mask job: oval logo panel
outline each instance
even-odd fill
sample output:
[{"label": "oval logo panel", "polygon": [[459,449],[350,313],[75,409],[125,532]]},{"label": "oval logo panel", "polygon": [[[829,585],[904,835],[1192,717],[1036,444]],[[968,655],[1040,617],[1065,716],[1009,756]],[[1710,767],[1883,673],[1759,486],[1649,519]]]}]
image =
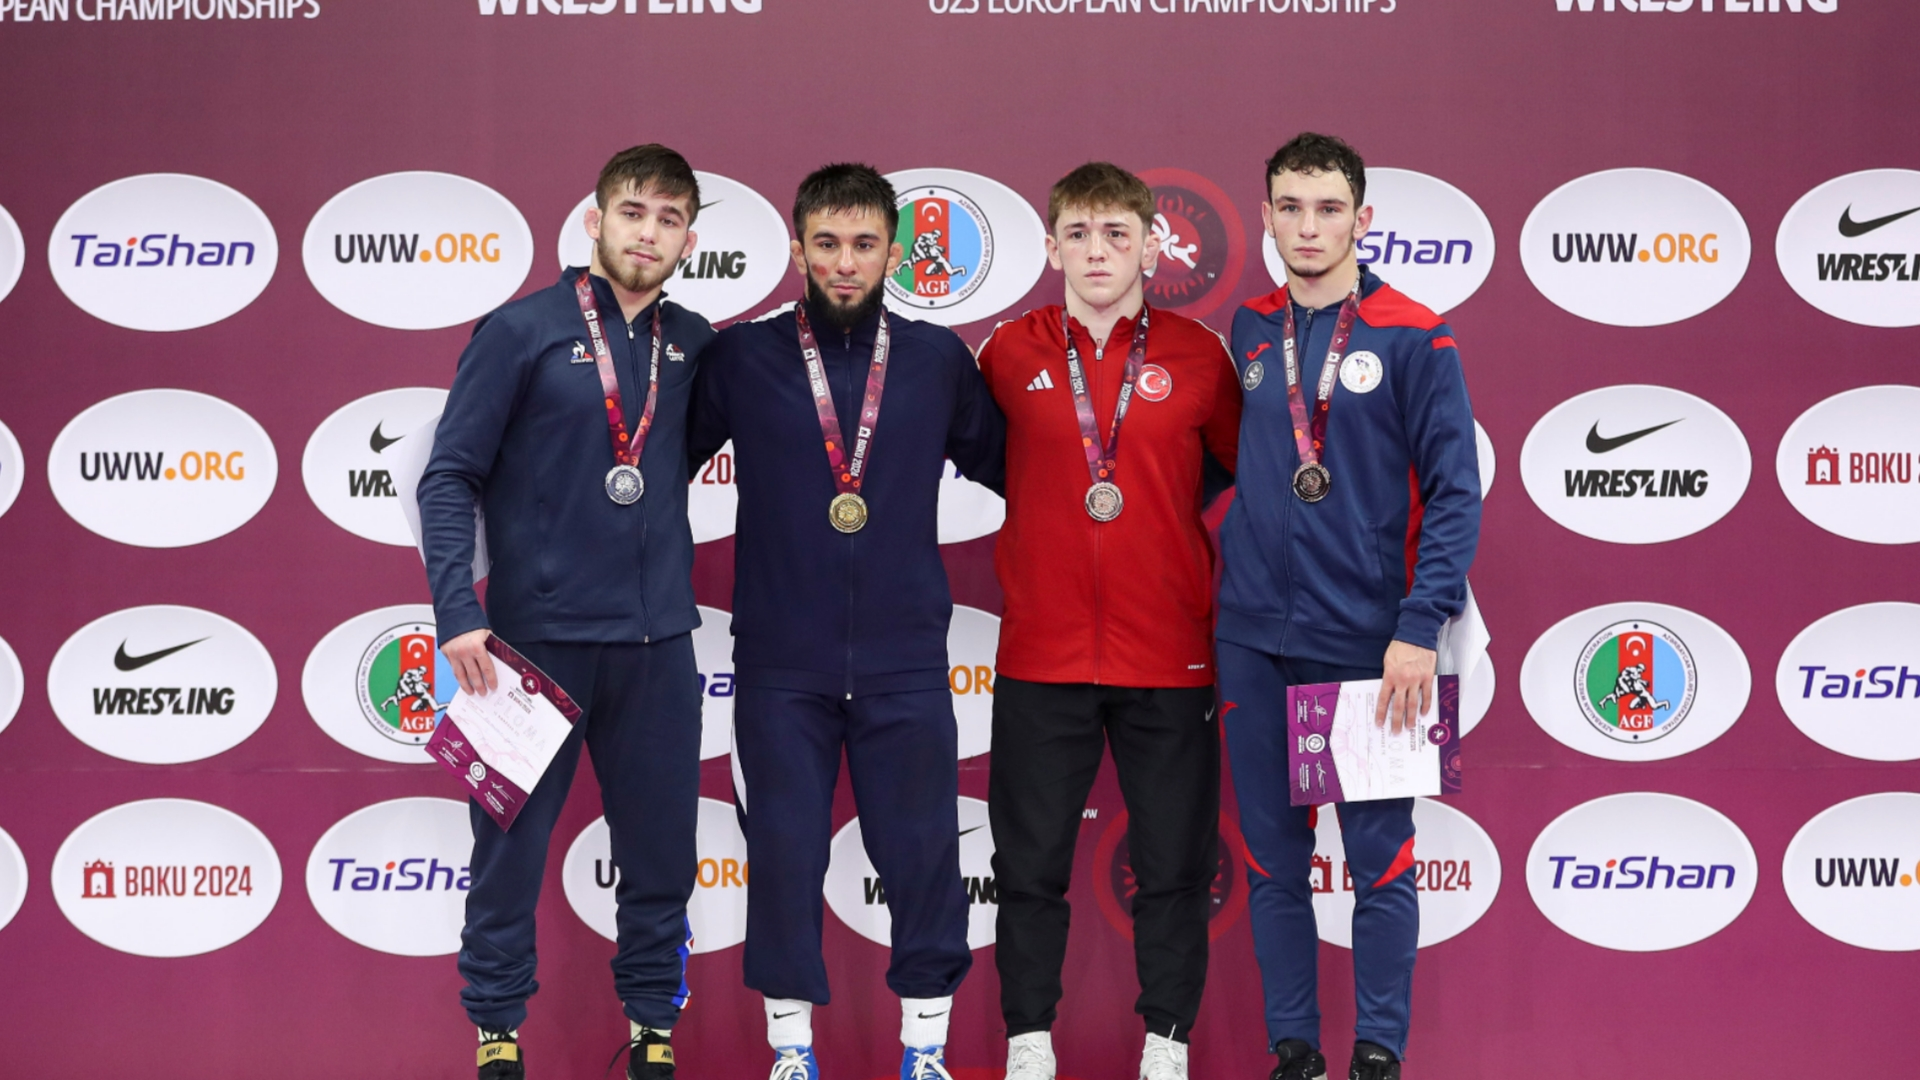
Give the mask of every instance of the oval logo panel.
[{"label": "oval logo panel", "polygon": [[1145,284],[1146,301],[1155,307],[1199,320],[1219,308],[1237,286],[1245,263],[1245,229],[1235,205],[1215,183],[1200,175],[1177,167],[1145,170],[1138,177],[1152,189],[1155,213],[1147,228],[1161,242],[1158,259]]},{"label": "oval logo panel", "polygon": [[82,310],[112,325],[143,331],[180,331],[213,324],[244,309],[265,289],[277,264],[277,237],[267,216],[247,196],[214,180],[179,174],[148,174],[116,180],[83,196],[62,215],[49,238],[48,261],[56,285]]},{"label": "oval logo panel", "polygon": [[[780,284],[790,265],[788,224],[781,212],[750,186],[724,176],[695,170],[703,203],[691,228],[696,236],[695,251],[683,259],[663,288],[673,301],[716,324],[743,314],[764,300]],[[594,240],[585,232],[585,212],[597,206],[595,195],[590,194],[573,207],[559,234],[558,253],[561,268],[589,266]]]},{"label": "oval logo panel", "polygon": [[1569,182],[1546,196],[1529,215],[1520,238],[1522,264],[1535,287],[1555,305],[1590,321],[1619,326],[1662,326],[1702,314],[1726,298],[1743,279],[1751,254],[1749,230],[1736,207],[1716,190],[1688,176],[1656,169],[1628,168],[1593,173]]},{"label": "oval logo panel", "polygon": [[1523,661],[1520,693],[1535,722],[1558,742],[1584,753],[1612,761],[1649,761],[1677,757],[1707,745],[1727,731],[1742,715],[1751,691],[1751,671],[1739,644],[1716,624],[1686,609],[1656,603],[1616,603],[1588,609],[1556,624],[1538,638]]},{"label": "oval logo panel", "polygon": [[1522,447],[1521,479],[1534,503],[1555,522],[1584,536],[1621,544],[1656,544],[1699,532],[1725,516],[1742,498],[1751,476],[1751,454],[1741,431],[1724,412],[1695,395],[1663,387],[1628,385],[1589,391],[1563,402],[1537,421]]},{"label": "oval logo panel", "polygon": [[697,544],[710,542],[732,536],[735,532],[738,501],[736,466],[733,445],[729,439],[690,481],[688,512],[693,542]]},{"label": "oval logo panel", "polygon": [[1920,172],[1902,169],[1878,169],[1849,174],[1819,185],[1796,202],[1783,219],[1776,237],[1776,255],[1783,278],[1804,300],[1825,313],[1852,323],[1878,327],[1906,327],[1920,324],[1920,259]]},{"label": "oval logo panel", "polygon": [[1905,761],[1920,759],[1920,604],[1885,602],[1849,607],[1818,620],[1796,636],[1783,653],[1776,672],[1776,690],[1784,713],[1808,738],[1833,751],[1864,760]]},{"label": "oval logo panel", "polygon": [[271,841],[249,821],[217,805],[184,799],[153,799],[122,804],[92,817],[73,831],[53,856],[49,885],[64,916],[84,935],[115,950],[147,957],[177,957],[204,954],[230,945],[249,935],[273,911],[282,887],[281,867]]},{"label": "oval logo panel", "polygon": [[4,829],[0,829],[0,929],[4,929],[18,912],[24,901],[29,884],[29,870],[23,854],[15,841]]},{"label": "oval logo panel", "polygon": [[1489,492],[1495,476],[1497,462],[1494,448],[1489,435],[1476,419],[1475,423],[1476,443],[1476,456],[1482,496],[1483,500]]},{"label": "oval logo panel", "polygon": [[8,427],[0,422],[0,515],[4,515],[16,500],[24,483],[25,475],[25,459],[18,442]]},{"label": "oval logo panel", "polygon": [[277,455],[267,433],[250,415],[220,398],[181,389],[150,389],[118,395],[91,406],[71,420],[53,442],[48,459],[49,485],[62,508],[82,526],[113,541],[149,548],[172,548],[206,542],[234,531],[256,515],[270,497],[277,479]]},{"label": "oval logo panel", "polygon": [[[745,837],[740,830],[734,806],[704,797],[699,800],[696,828],[697,867],[695,889],[686,906],[692,940],[689,951],[695,954],[717,952],[745,941],[748,869]],[[562,869],[564,891],[573,910],[588,927],[610,941],[617,940],[615,887],[620,877],[610,855],[610,830],[603,816],[584,829],[569,848]]]},{"label": "oval logo panel", "polygon": [[1565,811],[1542,831],[1529,852],[1526,871],[1530,896],[1543,915],[1571,937],[1606,948],[1635,953],[1674,949],[1706,939],[1732,923],[1746,907],[1756,888],[1757,861],[1751,844],[1736,824],[1708,805],[1670,794],[1635,792],[1602,797]]},{"label": "oval logo panel", "polygon": [[1890,792],[1849,799],[1822,812],[1801,828],[1787,848],[1781,875],[1790,902],[1811,926],[1832,938],[1856,947],[1881,951],[1920,951],[1920,793]]},{"label": "oval logo panel", "polygon": [[1004,524],[1006,512],[1004,499],[984,486],[964,477],[951,461],[945,461],[938,495],[937,516],[938,543],[943,544],[960,543],[997,533]]},{"label": "oval logo panel", "polygon": [[23,270],[25,262],[25,242],[16,221],[4,207],[0,205],[0,300],[4,300],[16,285]]},{"label": "oval logo panel", "polygon": [[414,541],[401,506],[394,473],[405,449],[389,450],[438,417],[444,406],[448,391],[431,388],[405,388],[385,391],[357,399],[335,411],[313,432],[302,455],[302,475],[309,498],[331,521],[357,536],[390,545],[412,548]]},{"label": "oval logo panel", "polygon": [[1493,659],[1490,654],[1482,654],[1461,683],[1459,711],[1460,734],[1462,739],[1473,730],[1487,715],[1495,695],[1497,682]]},{"label": "oval logo panel", "polygon": [[894,312],[944,326],[957,326],[993,316],[1019,301],[1038,280],[1046,264],[1044,222],[1029,203],[1010,187],[979,174],[949,169],[912,169],[886,175],[898,196],[899,223],[895,238],[904,252],[900,268],[886,283],[886,303]]},{"label": "oval logo panel", "polygon": [[382,802],[354,812],[333,825],[315,844],[306,866],[306,889],[315,909],[327,923],[347,939],[376,951],[405,956],[439,956],[458,952],[471,880],[470,859],[473,840],[467,803],[448,799],[416,797]]},{"label": "oval logo panel", "polygon": [[731,613],[700,604],[697,609],[702,624],[691,632],[701,689],[702,727],[700,758],[707,761],[730,753],[735,692]]},{"label": "oval logo panel", "polygon": [[[1419,906],[1419,948],[1449,940],[1472,926],[1488,910],[1498,894],[1501,882],[1501,860],[1492,840],[1476,822],[1461,811],[1432,799],[1421,798],[1414,800],[1414,823],[1418,841],[1415,861],[1404,872],[1414,876]],[[1355,897],[1353,877],[1346,860],[1338,814],[1325,805],[1317,811],[1316,843],[1309,876],[1315,918],[1320,939],[1343,948],[1352,948],[1352,923]]]},{"label": "oval logo panel", "polygon": [[992,705],[1001,619],[985,611],[955,604],[948,633],[949,680],[958,732],[958,758],[965,759],[987,753],[991,747]]},{"label": "oval logo panel", "polygon": [[[1374,208],[1373,225],[1357,246],[1357,256],[1397,290],[1437,313],[1446,313],[1471,297],[1486,280],[1495,259],[1496,241],[1489,219],[1472,199],[1451,183],[1418,171],[1391,168],[1367,169],[1367,203]],[[1275,285],[1285,285],[1285,266],[1270,238],[1262,243],[1265,265]]]},{"label": "oval logo panel", "polygon": [[504,196],[478,181],[446,173],[417,171],[388,174],[362,181],[337,194],[317,211],[306,230],[302,252],[306,272],[315,289],[336,307],[355,318],[382,327],[411,330],[435,329],[470,322],[510,299],[525,280],[532,261],[532,237],[524,218]]},{"label": "oval logo panel", "polygon": [[[858,817],[842,827],[833,839],[824,891],[827,904],[842,922],[864,938],[885,946],[891,945],[891,920],[884,887],[866,854]],[[959,863],[969,902],[968,947],[975,950],[994,944],[997,913],[997,893],[991,864],[994,848],[985,801],[962,796],[958,799]]]},{"label": "oval logo panel", "polygon": [[1920,386],[1890,385],[1859,388],[1830,397],[1806,411],[1786,430],[1776,455],[1777,479],[1789,502],[1809,521],[1839,536],[1868,543],[1897,544],[1920,542],[1920,439],[1915,439],[1915,416],[1920,414]]},{"label": "oval logo panel", "polygon": [[24,673],[16,654],[12,648],[4,639],[0,639],[0,731],[4,731],[16,716],[24,695],[25,684]]},{"label": "oval logo panel", "polygon": [[277,694],[277,674],[270,654],[244,627],[222,616],[192,607],[157,605],[126,609],[95,620],[74,633],[57,651],[48,669],[47,690],[51,707],[63,725],[79,740],[112,757],[147,764],[174,764],[204,759],[233,748],[254,733],[268,716]]},{"label": "oval logo panel", "polygon": [[365,756],[392,763],[425,764],[431,760],[423,748],[458,686],[449,663],[440,652],[431,604],[383,607],[351,618],[327,633],[311,650],[302,672],[302,693],[307,710],[318,726],[338,743]]}]

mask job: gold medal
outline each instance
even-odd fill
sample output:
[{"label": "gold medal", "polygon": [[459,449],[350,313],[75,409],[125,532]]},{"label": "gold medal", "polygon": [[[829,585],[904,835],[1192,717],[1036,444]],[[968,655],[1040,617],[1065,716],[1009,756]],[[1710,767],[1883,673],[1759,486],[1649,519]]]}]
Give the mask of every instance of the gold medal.
[{"label": "gold medal", "polygon": [[869,515],[867,505],[861,496],[852,492],[844,492],[837,495],[831,502],[829,508],[829,521],[835,529],[846,534],[856,533],[866,526]]}]

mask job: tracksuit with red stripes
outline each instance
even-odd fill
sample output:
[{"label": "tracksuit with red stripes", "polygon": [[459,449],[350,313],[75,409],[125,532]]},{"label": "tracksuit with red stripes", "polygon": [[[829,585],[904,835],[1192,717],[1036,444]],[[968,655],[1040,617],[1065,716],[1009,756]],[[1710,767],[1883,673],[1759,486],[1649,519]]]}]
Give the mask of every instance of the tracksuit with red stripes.
[{"label": "tracksuit with red stripes", "polygon": [[[1272,1044],[1295,1037],[1320,1047],[1316,983],[1317,939],[1311,901],[1312,811],[1289,806],[1284,696],[1289,685],[1381,677],[1386,649],[1394,639],[1432,650],[1444,623],[1464,607],[1466,574],[1478,542],[1480,498],[1474,426],[1459,355],[1448,325],[1362,267],[1361,304],[1343,365],[1354,375],[1335,381],[1321,459],[1333,478],[1325,500],[1309,504],[1292,493],[1291,480],[1298,464],[1283,356],[1285,288],[1243,305],[1234,318],[1231,349],[1244,391],[1235,498],[1222,529],[1223,571],[1217,639],[1222,709],[1243,833],[1249,847],[1249,904]],[[1355,894],[1353,933],[1358,1037],[1404,1056],[1419,923],[1413,863],[1412,799],[1347,803],[1338,808]],[[1310,401],[1340,313],[1338,303],[1318,310],[1294,307],[1305,393]]]}]

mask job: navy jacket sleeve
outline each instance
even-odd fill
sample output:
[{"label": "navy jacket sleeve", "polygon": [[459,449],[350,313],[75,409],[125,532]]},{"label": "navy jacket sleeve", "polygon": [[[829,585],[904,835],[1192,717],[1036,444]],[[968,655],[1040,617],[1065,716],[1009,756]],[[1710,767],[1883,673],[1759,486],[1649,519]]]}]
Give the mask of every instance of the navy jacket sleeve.
[{"label": "navy jacket sleeve", "polygon": [[953,365],[956,379],[954,412],[945,447],[946,455],[965,477],[983,485],[1004,497],[1006,473],[1005,457],[1006,431],[1005,421],[972,354],[956,335],[946,359]]},{"label": "navy jacket sleeve", "polygon": [[531,362],[526,342],[513,330],[508,319],[488,315],[478,325],[461,359],[436,433],[434,448],[417,490],[426,566],[439,637],[442,641],[490,625],[474,591],[473,573],[475,514],[508,421],[521,394]]},{"label": "navy jacket sleeve", "polygon": [[1415,565],[1408,595],[1402,601],[1395,638],[1428,649],[1435,648],[1441,626],[1465,607],[1467,573],[1476,552],[1481,520],[1481,501],[1475,430],[1460,358],[1449,328],[1443,323],[1428,332],[1415,348],[1421,354],[1408,365],[1400,401],[1423,510]]},{"label": "navy jacket sleeve", "polygon": [[722,374],[726,354],[731,351],[731,335],[722,333],[711,340],[702,352],[691,394],[688,422],[687,456],[690,482],[731,437],[730,424],[723,391]]}]

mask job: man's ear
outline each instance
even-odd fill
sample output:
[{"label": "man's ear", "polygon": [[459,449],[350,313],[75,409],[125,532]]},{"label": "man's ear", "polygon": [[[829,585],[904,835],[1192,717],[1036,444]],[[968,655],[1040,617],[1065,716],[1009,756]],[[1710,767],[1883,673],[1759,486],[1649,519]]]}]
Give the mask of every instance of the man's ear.
[{"label": "man's ear", "polygon": [[885,276],[891,278],[898,270],[904,257],[904,249],[901,243],[895,242],[890,245],[889,250]]},{"label": "man's ear", "polygon": [[603,213],[596,204],[587,208],[583,216],[583,223],[588,234],[595,242],[599,242]]},{"label": "man's ear", "polygon": [[1370,231],[1374,208],[1370,205],[1361,208],[1356,217],[1354,239],[1356,243]]},{"label": "man's ear", "polygon": [[805,257],[803,245],[797,240],[790,240],[790,257],[794,270],[804,278],[808,277],[809,269]]},{"label": "man's ear", "polygon": [[1049,264],[1053,270],[1060,271],[1064,269],[1062,260],[1060,255],[1058,241],[1050,232],[1045,238],[1045,247]]},{"label": "man's ear", "polygon": [[1148,221],[1144,236],[1142,266],[1143,274],[1151,276],[1157,268],[1157,260],[1161,252],[1162,245],[1160,232],[1152,227],[1152,223]]}]

